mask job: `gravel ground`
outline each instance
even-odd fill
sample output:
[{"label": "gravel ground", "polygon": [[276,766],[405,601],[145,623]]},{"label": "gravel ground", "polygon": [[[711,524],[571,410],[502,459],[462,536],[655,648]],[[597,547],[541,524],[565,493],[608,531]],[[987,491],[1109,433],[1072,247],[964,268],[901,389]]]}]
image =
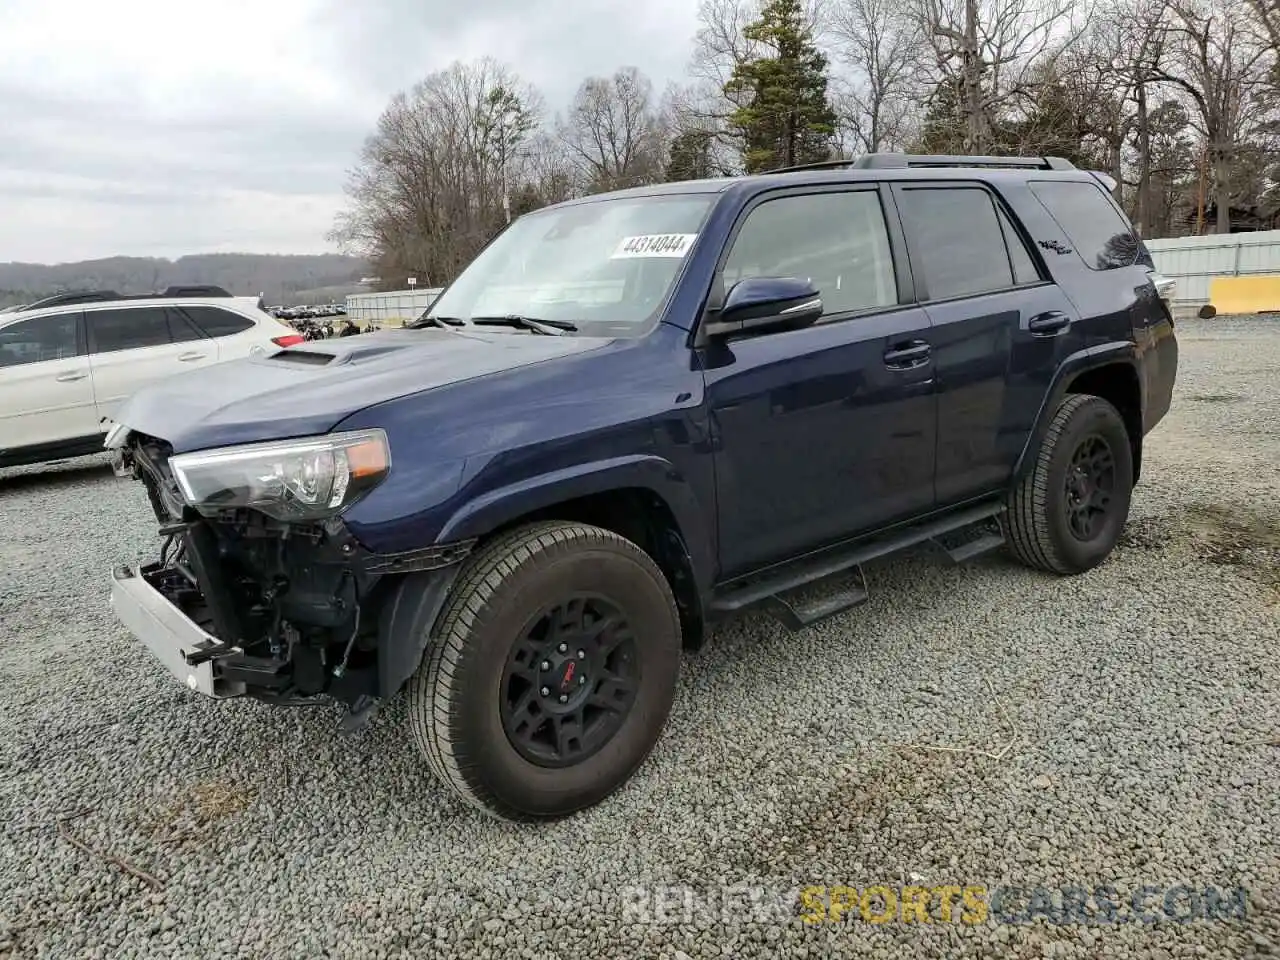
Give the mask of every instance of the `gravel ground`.
[{"label": "gravel ground", "polygon": [[[624,790],[593,810],[550,826],[507,826],[464,808],[432,782],[392,708],[357,738],[336,736],[337,710],[203,702],[161,672],[111,618],[103,582],[113,564],[151,555],[157,543],[142,491],[93,460],[0,475],[0,956],[80,956],[837,957],[1252,957],[1280,953],[1280,502],[1280,321],[1218,320],[1179,324],[1183,368],[1173,411],[1152,437],[1125,544],[1101,569],[1064,581],[1026,571],[997,555],[958,568],[926,550],[873,566],[870,605],[796,636],[759,617],[720,628],[705,651],[688,657],[670,726],[652,757]],[[873,922],[805,923],[796,888],[879,885],[1115,888],[1124,916],[1132,892],[1158,887],[1147,901],[1159,916],[1164,888],[1247,888],[1243,919],[1075,924],[1009,922],[1011,906],[976,924]]]}]

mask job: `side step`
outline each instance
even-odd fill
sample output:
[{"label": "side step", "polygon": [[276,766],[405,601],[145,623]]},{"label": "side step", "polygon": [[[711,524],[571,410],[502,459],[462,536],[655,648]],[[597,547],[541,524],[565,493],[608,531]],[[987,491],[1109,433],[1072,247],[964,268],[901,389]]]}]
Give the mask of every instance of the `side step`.
[{"label": "side step", "polygon": [[849,569],[784,593],[775,594],[762,602],[761,607],[790,630],[798,631],[867,602],[870,593],[861,565],[856,565]]},{"label": "side step", "polygon": [[[709,606],[712,615],[727,616],[759,604],[791,630],[799,630],[865,602],[869,594],[862,564],[924,542],[936,542],[957,562],[1002,545],[1003,538],[991,521],[1005,509],[1002,502],[981,505],[856,542],[828,548],[723,585]],[[815,588],[829,584],[834,588],[817,597]]]},{"label": "side step", "polygon": [[1001,547],[1005,544],[1005,537],[995,517],[960,529],[946,532],[932,538],[932,542],[944,551],[954,562],[958,564]]}]

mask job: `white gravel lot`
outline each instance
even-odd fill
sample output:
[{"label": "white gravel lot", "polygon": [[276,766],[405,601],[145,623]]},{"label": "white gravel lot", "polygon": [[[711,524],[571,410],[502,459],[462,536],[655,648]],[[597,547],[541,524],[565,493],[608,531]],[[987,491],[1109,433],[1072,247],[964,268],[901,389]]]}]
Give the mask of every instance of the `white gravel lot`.
[{"label": "white gravel lot", "polygon": [[[461,806],[432,781],[392,708],[357,738],[337,736],[338,710],[204,702],[165,675],[111,618],[105,585],[113,564],[152,556],[158,544],[141,485],[116,480],[99,460],[0,472],[0,957],[854,957],[1256,957],[1280,954],[1280,319],[1181,322],[1182,367],[1173,412],[1151,437],[1126,541],[1107,564],[1080,578],[1055,580],[991,556],[958,568],[928,549],[873,566],[869,605],[797,636],[758,616],[719,629],[704,652],[688,656],[669,728],[652,757],[624,790],[593,810],[551,825],[507,826]],[[807,923],[797,913],[795,888],[840,885],[1115,887],[1122,909],[1141,887],[1247,888],[1243,919],[1074,924],[1045,922],[919,923]],[[747,884],[781,903],[776,912],[723,895],[723,884]]]}]

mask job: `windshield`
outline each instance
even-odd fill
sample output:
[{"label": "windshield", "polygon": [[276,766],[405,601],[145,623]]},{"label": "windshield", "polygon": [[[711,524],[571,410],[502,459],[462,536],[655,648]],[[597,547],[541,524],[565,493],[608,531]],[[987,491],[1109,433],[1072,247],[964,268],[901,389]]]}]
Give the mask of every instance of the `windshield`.
[{"label": "windshield", "polygon": [[584,335],[620,336],[641,334],[669,292],[715,197],[705,193],[602,200],[529,214],[516,221],[481,253],[430,307],[424,317],[462,319],[520,316],[571,325]]}]

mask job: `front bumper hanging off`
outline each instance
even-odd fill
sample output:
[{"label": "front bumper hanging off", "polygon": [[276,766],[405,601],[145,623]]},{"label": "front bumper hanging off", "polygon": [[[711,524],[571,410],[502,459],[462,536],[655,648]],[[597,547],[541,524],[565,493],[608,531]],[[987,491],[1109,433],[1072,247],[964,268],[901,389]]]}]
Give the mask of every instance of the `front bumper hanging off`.
[{"label": "front bumper hanging off", "polygon": [[136,567],[120,567],[113,571],[110,602],[118,618],[150,651],[173,676],[193,690],[212,698],[223,699],[245,694],[245,683],[215,677],[214,661],[219,653],[233,654],[240,651],[228,646],[204,630],[168,599],[152,582],[164,569],[157,563]]}]

